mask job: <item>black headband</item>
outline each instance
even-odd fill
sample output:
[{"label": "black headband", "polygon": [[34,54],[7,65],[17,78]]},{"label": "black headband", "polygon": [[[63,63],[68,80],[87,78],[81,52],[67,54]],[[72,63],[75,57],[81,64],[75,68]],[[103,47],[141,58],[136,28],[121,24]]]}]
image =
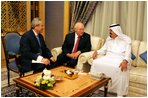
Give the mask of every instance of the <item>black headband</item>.
[{"label": "black headband", "polygon": [[120,26],[120,24],[117,24],[109,26],[110,27]]}]

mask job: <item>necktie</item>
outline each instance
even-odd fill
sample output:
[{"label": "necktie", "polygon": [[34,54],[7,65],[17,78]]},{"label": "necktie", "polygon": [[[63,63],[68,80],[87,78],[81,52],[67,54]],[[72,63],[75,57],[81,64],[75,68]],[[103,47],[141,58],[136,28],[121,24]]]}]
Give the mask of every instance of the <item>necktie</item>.
[{"label": "necktie", "polygon": [[38,34],[36,37],[40,46],[41,46],[40,40]]},{"label": "necktie", "polygon": [[80,38],[81,37],[78,37],[74,48],[73,53],[77,52],[79,42]]},{"label": "necktie", "polygon": [[38,34],[36,37],[40,47],[39,50],[39,51],[38,55],[42,55],[42,52],[40,40]]}]

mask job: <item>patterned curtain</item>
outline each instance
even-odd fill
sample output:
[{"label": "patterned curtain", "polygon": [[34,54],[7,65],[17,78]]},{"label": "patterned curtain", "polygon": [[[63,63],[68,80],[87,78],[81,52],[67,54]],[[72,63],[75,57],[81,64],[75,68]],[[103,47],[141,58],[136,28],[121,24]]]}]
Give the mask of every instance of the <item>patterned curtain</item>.
[{"label": "patterned curtain", "polygon": [[26,2],[22,1],[2,1],[1,4],[1,32],[4,33],[8,32],[9,31],[14,31],[23,32],[27,30],[27,26],[26,22],[27,24],[26,11]]},{"label": "patterned curtain", "polygon": [[84,23],[85,26],[86,24],[90,18],[98,3],[98,1],[71,1],[70,4],[70,8],[71,6],[70,11],[70,31],[73,31],[73,28],[76,22],[79,22],[77,21]]}]

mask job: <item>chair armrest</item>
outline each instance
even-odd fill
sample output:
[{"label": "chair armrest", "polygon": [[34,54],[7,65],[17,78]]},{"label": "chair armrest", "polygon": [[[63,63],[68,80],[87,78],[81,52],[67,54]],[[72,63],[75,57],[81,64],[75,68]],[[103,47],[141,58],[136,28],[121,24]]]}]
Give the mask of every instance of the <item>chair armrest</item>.
[{"label": "chair armrest", "polygon": [[91,57],[94,52],[95,51],[89,51],[91,52],[87,52],[80,54],[80,55],[78,59],[78,63],[77,64],[76,69],[80,71],[83,71],[83,67],[85,63],[87,63],[89,58]]},{"label": "chair armrest", "polygon": [[92,53],[93,55],[94,51],[89,51],[91,52],[86,52],[81,54],[79,57],[78,61],[83,62],[81,63],[86,63],[91,56],[92,58]]},{"label": "chair armrest", "polygon": [[15,58],[17,54],[13,52],[7,52],[9,59]]},{"label": "chair armrest", "polygon": [[57,48],[53,48],[51,51],[51,52],[53,56],[53,58],[54,56],[56,60],[57,58],[57,57],[61,52],[62,54],[62,47],[55,47]]},{"label": "chair armrest", "polygon": [[11,59],[15,58],[15,59],[20,57],[20,53],[8,52],[9,59]]}]

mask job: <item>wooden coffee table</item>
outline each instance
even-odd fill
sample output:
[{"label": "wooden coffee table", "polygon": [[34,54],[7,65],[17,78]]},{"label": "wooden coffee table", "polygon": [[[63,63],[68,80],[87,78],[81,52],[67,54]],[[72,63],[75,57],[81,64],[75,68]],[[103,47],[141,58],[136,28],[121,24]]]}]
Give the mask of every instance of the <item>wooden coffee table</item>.
[{"label": "wooden coffee table", "polygon": [[[57,97],[59,96],[64,97],[69,96],[77,96],[75,97],[82,96],[87,96],[91,93],[95,91],[97,89],[104,86],[104,96],[107,96],[108,83],[110,79],[111,78],[105,78],[101,80],[95,80],[91,78],[89,74],[85,75],[79,75],[77,79],[72,80],[65,78],[63,78],[63,80],[56,82],[55,86],[50,90],[45,90],[43,91],[35,87],[34,83],[37,77],[37,76],[41,75],[41,73],[37,73],[37,74],[28,75],[24,77],[14,79],[14,80],[16,83],[16,88],[17,96],[19,96],[19,92],[20,88],[24,88],[30,90],[30,91],[35,93],[38,97],[38,95],[45,96],[53,96]],[[63,70],[73,69],[64,66],[60,66],[50,70],[55,75],[59,75],[63,74]]]}]

